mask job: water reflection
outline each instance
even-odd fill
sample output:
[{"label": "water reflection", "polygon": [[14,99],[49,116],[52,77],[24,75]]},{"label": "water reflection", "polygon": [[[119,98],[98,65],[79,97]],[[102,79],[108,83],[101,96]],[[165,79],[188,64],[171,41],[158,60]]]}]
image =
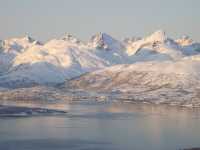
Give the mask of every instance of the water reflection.
[{"label": "water reflection", "polygon": [[68,140],[49,139],[41,139],[37,140],[26,140],[20,141],[20,140],[5,142],[0,142],[0,145],[1,149],[6,150],[37,150],[45,150],[43,149],[54,150],[58,149],[61,150],[66,150],[66,148],[71,150],[75,149],[78,150],[82,149],[80,150],[106,150],[109,148],[110,150],[114,150],[117,149],[113,147],[110,143],[104,142],[93,141],[76,139]]},{"label": "water reflection", "polygon": [[[61,116],[53,116],[39,117],[0,119],[0,149],[6,150],[10,146],[17,145],[20,150],[31,149],[40,149],[44,150],[49,149],[67,149],[65,148],[78,150],[83,149],[114,149],[119,150],[123,149],[130,150],[134,149],[163,150],[171,150],[188,147],[200,147],[200,111],[197,109],[190,109],[178,107],[160,106],[139,104],[123,103],[83,103],[60,103],[54,106],[59,109],[67,108],[68,112],[67,115]],[[54,105],[49,103],[48,107]]]}]

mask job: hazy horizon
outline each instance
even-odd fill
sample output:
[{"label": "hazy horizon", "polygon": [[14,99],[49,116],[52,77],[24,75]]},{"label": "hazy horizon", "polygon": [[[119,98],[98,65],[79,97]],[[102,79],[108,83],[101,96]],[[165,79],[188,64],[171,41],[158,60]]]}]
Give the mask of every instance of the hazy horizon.
[{"label": "hazy horizon", "polygon": [[1,22],[0,35],[0,39],[6,39],[12,37],[19,37],[27,34],[32,36],[37,39],[45,41],[54,38],[62,36],[66,33],[70,33],[86,41],[89,37],[98,32],[105,32],[117,38],[121,39],[125,37],[139,36],[142,37],[147,35],[157,30],[162,29],[171,37],[177,38],[183,35],[188,35],[196,41],[200,41],[200,34],[198,33],[200,24],[200,10],[199,12],[200,1],[194,0],[189,1],[187,0],[154,0],[150,1],[140,0],[141,1],[133,0],[108,0],[110,1],[103,0],[99,1],[95,0],[86,0],[82,1],[74,0],[61,0],[57,1],[51,0],[19,0],[21,1],[13,0],[0,0],[1,4],[0,9],[0,18]]}]

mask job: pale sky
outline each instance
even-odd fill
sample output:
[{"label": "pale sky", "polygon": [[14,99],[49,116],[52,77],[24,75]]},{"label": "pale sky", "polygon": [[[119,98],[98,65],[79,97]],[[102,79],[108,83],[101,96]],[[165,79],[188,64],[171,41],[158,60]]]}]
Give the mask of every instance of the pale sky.
[{"label": "pale sky", "polygon": [[140,36],[144,36],[159,29],[162,29],[166,31],[168,35],[175,38],[185,34],[191,36],[194,40],[200,41],[200,0],[0,0],[0,39],[4,39],[12,37],[19,37],[27,34],[39,40],[46,40],[62,36],[66,33],[70,33],[84,40],[86,40],[92,35],[98,32],[106,32],[119,39],[125,37]]}]

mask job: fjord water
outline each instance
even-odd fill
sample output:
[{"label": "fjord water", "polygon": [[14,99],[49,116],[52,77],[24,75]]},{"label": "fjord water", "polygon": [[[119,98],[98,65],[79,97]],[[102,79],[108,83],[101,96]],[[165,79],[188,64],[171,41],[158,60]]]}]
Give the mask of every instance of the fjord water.
[{"label": "fjord water", "polygon": [[200,147],[200,111],[197,109],[190,109],[173,107],[132,104],[127,103],[127,104],[118,103],[112,104],[84,104],[77,103],[79,104],[71,104],[67,106],[68,113],[64,115],[29,117],[8,117],[0,118],[0,149],[5,150],[64,150],[68,149],[73,150],[140,150],[177,150],[183,148]]}]

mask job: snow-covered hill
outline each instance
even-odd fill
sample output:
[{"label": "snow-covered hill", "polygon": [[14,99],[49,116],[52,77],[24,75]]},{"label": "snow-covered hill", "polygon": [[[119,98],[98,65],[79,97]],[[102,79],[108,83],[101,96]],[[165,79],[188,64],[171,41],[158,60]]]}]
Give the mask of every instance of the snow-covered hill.
[{"label": "snow-covered hill", "polygon": [[200,106],[199,94],[200,84],[200,62],[197,58],[200,58],[200,54],[196,59],[190,57],[184,58],[178,61],[152,62],[146,62],[138,63],[127,65],[118,65],[101,70],[86,74],[63,85],[62,88],[67,88],[80,89],[88,92],[95,93],[102,93],[111,95],[115,99],[121,99],[133,101],[139,101],[151,103],[156,103],[191,106]]}]

